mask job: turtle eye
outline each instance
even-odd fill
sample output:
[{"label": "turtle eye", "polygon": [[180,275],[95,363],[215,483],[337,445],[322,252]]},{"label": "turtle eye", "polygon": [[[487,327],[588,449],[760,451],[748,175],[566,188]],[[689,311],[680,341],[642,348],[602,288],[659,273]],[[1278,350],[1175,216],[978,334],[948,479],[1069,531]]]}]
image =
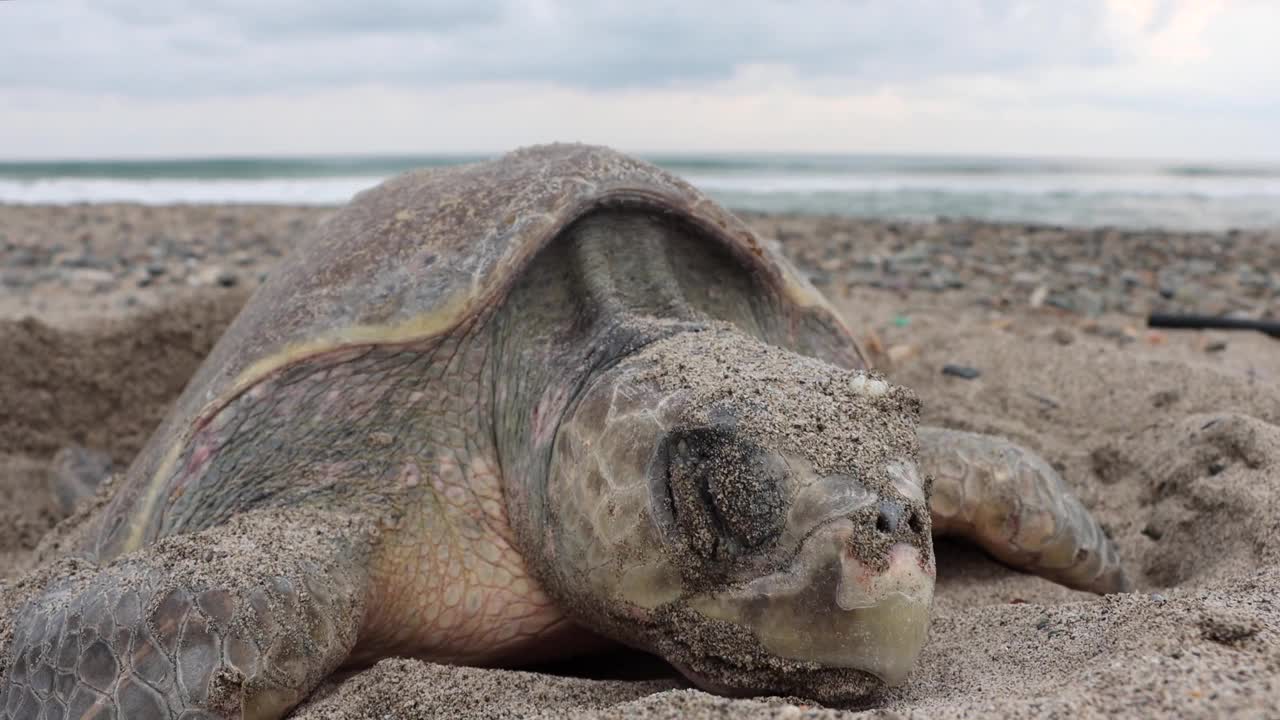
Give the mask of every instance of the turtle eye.
[{"label": "turtle eye", "polygon": [[781,456],[742,439],[734,430],[721,427],[704,427],[674,431],[667,436],[665,446],[667,490],[674,529],[697,555],[708,560],[729,560],[745,554],[762,551],[773,545],[781,534],[786,518],[788,468]]}]

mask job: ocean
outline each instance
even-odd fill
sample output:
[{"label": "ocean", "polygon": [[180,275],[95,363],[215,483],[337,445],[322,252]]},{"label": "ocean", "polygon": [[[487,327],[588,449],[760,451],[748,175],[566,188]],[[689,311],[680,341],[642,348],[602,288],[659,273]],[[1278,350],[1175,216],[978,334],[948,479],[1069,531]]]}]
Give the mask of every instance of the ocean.
[{"label": "ocean", "polygon": [[[822,213],[885,218],[934,219],[943,216],[1070,226],[1213,230],[1236,228],[1280,228],[1280,164],[1199,164],[1126,161],[1029,159],[925,156],[753,154],[655,155],[646,158],[684,177],[732,209]],[[387,177],[412,168],[440,166],[483,159],[481,155],[420,155],[414,156],[190,159],[113,161],[0,162],[0,203],[77,203],[81,202],[338,204]]]}]

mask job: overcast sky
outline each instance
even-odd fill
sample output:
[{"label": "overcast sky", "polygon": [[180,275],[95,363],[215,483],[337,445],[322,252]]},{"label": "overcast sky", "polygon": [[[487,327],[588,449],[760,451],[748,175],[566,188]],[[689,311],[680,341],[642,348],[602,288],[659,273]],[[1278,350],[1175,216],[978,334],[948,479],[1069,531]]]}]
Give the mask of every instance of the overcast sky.
[{"label": "overcast sky", "polygon": [[1280,3],[1269,0],[1044,0],[644,1],[576,0],[437,0],[10,0],[0,2],[0,155],[1,159],[337,153],[490,152],[550,139],[601,142],[632,151],[770,151],[998,154],[1280,161]]}]

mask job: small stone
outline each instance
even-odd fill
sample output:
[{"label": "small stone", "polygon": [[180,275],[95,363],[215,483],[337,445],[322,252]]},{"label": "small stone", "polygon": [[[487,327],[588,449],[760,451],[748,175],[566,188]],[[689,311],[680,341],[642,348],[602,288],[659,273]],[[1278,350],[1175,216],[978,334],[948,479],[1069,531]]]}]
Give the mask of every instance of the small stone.
[{"label": "small stone", "polygon": [[1227,348],[1227,342],[1223,340],[1209,342],[1205,347],[1205,351],[1211,353],[1215,353],[1223,351]]},{"label": "small stone", "polygon": [[968,380],[975,379],[981,375],[981,371],[972,367],[953,364],[945,364],[942,368],[942,374],[956,377]]},{"label": "small stone", "polygon": [[888,261],[891,268],[899,266],[914,267],[924,264],[930,257],[929,247],[923,243],[917,243],[917,244],[893,254]]},{"label": "small stone", "polygon": [[937,268],[929,273],[927,284],[928,289],[935,291],[940,291],[954,289],[962,289],[966,286],[966,282],[959,277],[956,273],[946,268]]},{"label": "small stone", "polygon": [[1167,597],[1162,594],[1158,593],[1151,593],[1149,597],[1155,603],[1161,605],[1167,603]]},{"label": "small stone", "polygon": [[1186,261],[1184,267],[1187,274],[1195,276],[1204,276],[1212,274],[1217,271],[1217,264],[1209,260],[1197,258]]},{"label": "small stone", "polygon": [[69,268],[105,270],[110,267],[110,263],[99,259],[89,255],[78,255],[60,258],[58,265]]},{"label": "small stone", "polygon": [[0,287],[15,288],[15,289],[29,287],[32,283],[31,273],[19,271],[4,271],[0,273]]},{"label": "small stone", "polygon": [[1205,297],[1207,293],[1206,289],[1201,285],[1193,283],[1179,286],[1173,298],[1189,307],[1195,307],[1201,299]]},{"label": "small stone", "polygon": [[1054,330],[1052,334],[1052,338],[1061,345],[1071,345],[1076,339],[1075,335],[1070,329],[1063,327],[1059,327]]},{"label": "small stone", "polygon": [[1056,292],[1049,295],[1046,304],[1066,311],[1092,316],[1100,315],[1104,309],[1105,301],[1097,294],[1087,290],[1081,289],[1074,292]]},{"label": "small stone", "polygon": [[112,288],[116,282],[116,276],[107,270],[88,268],[77,268],[68,271],[63,275],[65,283],[74,291],[88,293],[100,293]]},{"label": "small stone", "polygon": [[915,346],[908,344],[897,344],[888,348],[886,355],[891,365],[896,366],[904,362],[916,354],[917,350]]},{"label": "small stone", "polygon": [[1034,287],[1039,285],[1043,277],[1038,273],[1023,271],[1019,271],[1012,274],[1010,278],[1011,282],[1016,286],[1021,287]]},{"label": "small stone", "polygon": [[13,267],[34,267],[41,264],[41,260],[37,254],[30,250],[25,248],[19,248],[12,253],[9,258],[7,264]]},{"label": "small stone", "polygon": [[1077,276],[1094,280],[1098,280],[1102,278],[1104,274],[1103,270],[1099,267],[1092,264],[1076,262],[1068,263],[1064,268],[1065,272],[1071,275]]},{"label": "small stone", "polygon": [[226,288],[234,287],[238,284],[239,278],[235,273],[220,266],[210,266],[196,273],[187,280],[192,285],[203,286],[215,285]]},{"label": "small stone", "polygon": [[1049,292],[1048,287],[1044,285],[1040,285],[1032,292],[1029,298],[1029,305],[1033,308],[1038,308],[1044,305]]}]

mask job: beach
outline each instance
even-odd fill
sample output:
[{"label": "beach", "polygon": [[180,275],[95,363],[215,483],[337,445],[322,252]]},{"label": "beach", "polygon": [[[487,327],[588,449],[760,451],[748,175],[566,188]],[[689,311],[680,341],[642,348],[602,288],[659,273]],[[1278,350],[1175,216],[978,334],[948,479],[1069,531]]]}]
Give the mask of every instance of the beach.
[{"label": "beach", "polygon": [[[551,668],[476,669],[399,658],[333,678],[294,714],[300,718],[435,717],[647,717],[894,718],[1162,716],[1274,718],[1280,698],[1280,341],[1255,332],[1150,330],[1144,324],[1150,311],[1280,319],[1280,229],[1187,232],[1108,227],[1079,228],[960,220],[904,221],[750,212],[742,215],[761,237],[775,239],[845,317],[882,372],[919,393],[927,423],[1005,436],[1044,455],[1114,539],[1136,591],[1099,598],[1009,570],[969,545],[938,541],[938,584],[928,644],[909,681],[855,708],[821,708],[802,698],[725,699],[693,690],[670,669],[627,652]],[[71,204],[0,206],[0,658],[10,640],[6,623],[42,536],[64,516],[47,490],[48,462],[59,448],[76,443],[108,452],[120,468],[129,462],[240,306],[286,253],[334,209],[316,206]],[[946,366],[965,368],[967,377],[941,371]]]}]

